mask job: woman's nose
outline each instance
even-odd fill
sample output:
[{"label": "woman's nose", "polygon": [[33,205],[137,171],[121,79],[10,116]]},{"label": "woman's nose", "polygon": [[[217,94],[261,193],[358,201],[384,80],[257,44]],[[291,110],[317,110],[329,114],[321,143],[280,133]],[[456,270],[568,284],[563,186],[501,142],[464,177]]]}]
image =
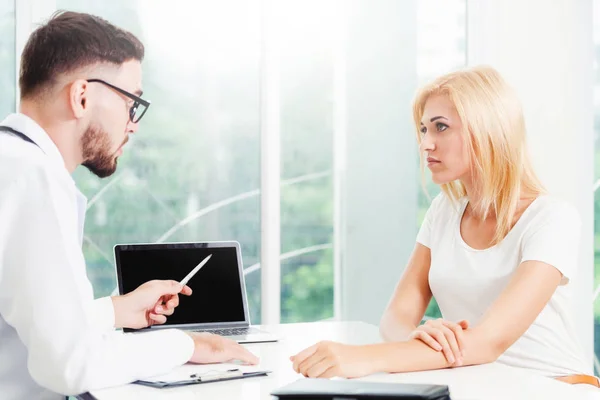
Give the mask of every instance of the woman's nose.
[{"label": "woman's nose", "polygon": [[430,151],[434,150],[435,146],[429,135],[425,134],[421,142],[420,150],[423,151]]}]

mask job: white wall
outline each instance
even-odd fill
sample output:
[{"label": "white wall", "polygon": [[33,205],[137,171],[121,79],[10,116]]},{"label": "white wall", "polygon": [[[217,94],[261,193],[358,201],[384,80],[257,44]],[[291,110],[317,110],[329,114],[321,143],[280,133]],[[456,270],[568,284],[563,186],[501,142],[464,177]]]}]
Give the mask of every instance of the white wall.
[{"label": "white wall", "polygon": [[593,110],[593,83],[592,0],[469,0],[467,7],[467,55],[469,65],[487,64],[497,68],[517,91],[523,103],[528,131],[529,145],[538,173],[550,192],[564,198],[578,208],[583,224],[579,260],[579,277],[573,281],[578,297],[573,311],[578,331],[591,367],[593,354],[593,313],[592,300],[594,263],[593,254],[593,175],[594,167]]}]

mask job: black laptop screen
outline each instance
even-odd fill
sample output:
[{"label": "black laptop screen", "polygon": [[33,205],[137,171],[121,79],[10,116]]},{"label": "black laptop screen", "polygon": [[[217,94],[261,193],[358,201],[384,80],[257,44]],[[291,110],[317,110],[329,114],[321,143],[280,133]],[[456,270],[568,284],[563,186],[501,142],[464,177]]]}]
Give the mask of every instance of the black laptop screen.
[{"label": "black laptop screen", "polygon": [[245,321],[241,286],[238,267],[237,251],[235,247],[200,248],[154,248],[150,246],[146,248],[139,246],[125,246],[117,251],[118,272],[120,276],[121,293],[129,293],[145,282],[156,279],[180,281],[200,263],[206,256],[213,254],[210,259],[187,284],[194,291],[191,296],[179,295],[180,303],[173,315],[168,317],[165,325],[187,324],[194,323],[240,322]]}]

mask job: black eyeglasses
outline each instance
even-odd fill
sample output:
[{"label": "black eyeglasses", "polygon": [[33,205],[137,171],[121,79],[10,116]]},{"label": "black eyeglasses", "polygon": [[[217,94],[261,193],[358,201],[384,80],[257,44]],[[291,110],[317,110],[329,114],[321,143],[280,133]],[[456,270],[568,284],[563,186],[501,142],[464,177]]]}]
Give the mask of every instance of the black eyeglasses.
[{"label": "black eyeglasses", "polygon": [[88,79],[87,81],[91,83],[96,82],[103,84],[133,100],[135,102],[132,106],[129,111],[130,120],[134,123],[138,123],[144,115],[149,107],[151,103],[143,99],[142,98],[122,89],[104,81],[99,79]]}]

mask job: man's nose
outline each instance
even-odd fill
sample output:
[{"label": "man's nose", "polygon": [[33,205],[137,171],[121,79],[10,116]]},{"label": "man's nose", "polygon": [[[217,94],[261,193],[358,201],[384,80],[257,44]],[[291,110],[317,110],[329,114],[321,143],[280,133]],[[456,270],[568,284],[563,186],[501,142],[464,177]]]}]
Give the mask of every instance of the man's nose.
[{"label": "man's nose", "polygon": [[134,123],[130,121],[128,122],[126,129],[127,133],[132,133],[130,134],[136,133],[139,127],[139,123]]}]

